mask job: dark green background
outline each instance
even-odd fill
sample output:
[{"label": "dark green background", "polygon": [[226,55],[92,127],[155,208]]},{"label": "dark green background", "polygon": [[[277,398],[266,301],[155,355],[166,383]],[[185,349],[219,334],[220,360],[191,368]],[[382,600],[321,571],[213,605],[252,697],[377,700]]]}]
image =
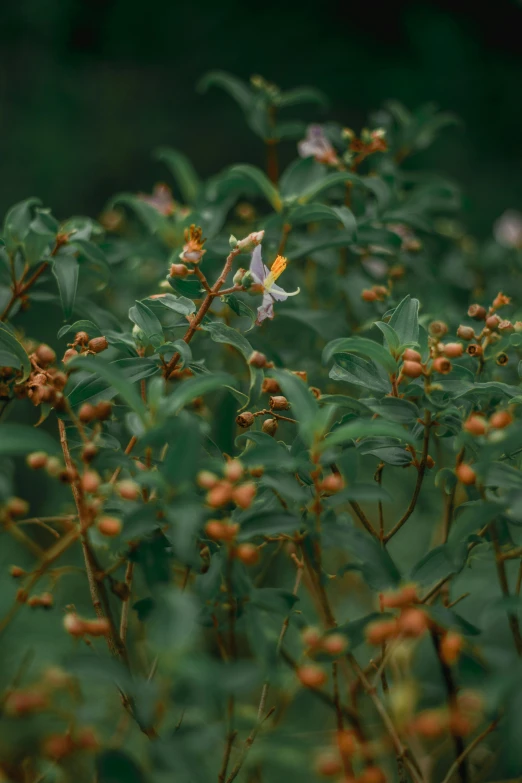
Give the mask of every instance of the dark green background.
[{"label": "dark green background", "polygon": [[[169,175],[151,159],[152,149],[165,143],[187,151],[202,175],[213,173],[227,164],[247,160],[263,165],[263,147],[245,126],[239,109],[218,90],[200,96],[194,86],[206,70],[221,67],[245,78],[256,72],[286,88],[309,82],[329,94],[332,105],[325,117],[359,128],[367,115],[388,98],[398,98],[411,108],[428,100],[460,114],[464,127],[447,130],[431,151],[419,155],[409,164],[441,169],[463,183],[468,224],[478,233],[486,236],[494,219],[507,207],[522,207],[520,108],[522,77],[522,5],[515,0],[480,3],[401,1],[382,3],[324,0],[316,5],[300,1],[249,3],[237,0],[181,2],[174,0],[2,0],[0,10],[1,45],[0,50],[0,212],[19,199],[38,194],[61,217],[84,212],[97,214],[110,194],[123,190],[145,190]],[[290,159],[296,147],[286,142],[282,157]]]}]

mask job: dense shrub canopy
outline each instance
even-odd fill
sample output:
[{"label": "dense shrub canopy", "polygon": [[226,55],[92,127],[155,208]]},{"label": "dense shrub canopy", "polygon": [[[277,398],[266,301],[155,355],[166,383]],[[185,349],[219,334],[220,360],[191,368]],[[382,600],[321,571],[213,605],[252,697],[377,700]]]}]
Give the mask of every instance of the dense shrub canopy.
[{"label": "dense shrub canopy", "polygon": [[[345,782],[507,781],[522,774],[518,724],[522,692],[520,608],[522,496],[519,356],[522,345],[522,215],[510,210],[497,222],[484,246],[474,241],[459,218],[460,189],[440,173],[413,172],[403,165],[456,119],[428,104],[413,113],[391,101],[360,131],[330,123],[308,126],[298,120],[300,104],[325,104],[324,95],[307,86],[285,92],[255,76],[248,85],[223,72],[212,72],[201,85],[229,92],[267,152],[266,172],[243,162],[202,182],[191,162],[177,149],[158,150],[171,184],[158,183],[150,194],[119,193],[97,218],[58,219],[34,197],[14,206],[5,217],[0,255],[0,520],[2,527],[0,630],[2,641],[0,771],[8,782],[60,781],[218,783],[338,780]],[[296,160],[279,172],[279,146],[294,145]],[[50,346],[41,337],[61,318]]]}]

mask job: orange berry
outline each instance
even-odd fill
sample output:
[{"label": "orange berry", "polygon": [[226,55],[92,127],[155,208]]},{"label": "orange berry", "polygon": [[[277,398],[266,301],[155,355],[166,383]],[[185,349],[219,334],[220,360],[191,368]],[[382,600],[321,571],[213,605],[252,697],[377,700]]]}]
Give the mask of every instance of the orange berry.
[{"label": "orange berry", "polygon": [[276,411],[281,410],[287,410],[290,408],[290,404],[285,396],[281,395],[278,395],[269,397],[269,404],[271,409]]},{"label": "orange berry", "polygon": [[483,435],[486,431],[486,423],[483,417],[476,415],[472,414],[466,421],[463,426],[466,431],[475,436]]},{"label": "orange berry", "polygon": [[398,627],[397,620],[386,620],[373,622],[368,625],[365,630],[365,634],[367,642],[372,645],[379,645],[390,638],[394,638],[398,633]]},{"label": "orange berry", "polygon": [[44,741],[42,747],[42,753],[45,757],[50,758],[55,760],[59,760],[70,754],[73,750],[74,746],[70,736],[68,735],[53,734],[47,737]]},{"label": "orange berry", "polygon": [[380,767],[374,766],[369,766],[364,769],[361,775],[357,778],[358,783],[386,783],[386,777],[384,773]]},{"label": "orange berry", "polygon": [[33,469],[40,469],[45,467],[48,459],[48,455],[44,452],[40,451],[41,452],[34,452],[28,455],[26,459],[27,466]]},{"label": "orange berry", "polygon": [[317,774],[326,777],[332,777],[337,775],[342,772],[342,764],[341,760],[337,754],[330,750],[322,753],[316,758],[315,767]]},{"label": "orange berry", "polygon": [[325,683],[327,678],[325,672],[318,666],[313,664],[310,664],[299,667],[297,670],[297,676],[303,686],[308,688],[315,689],[321,688]]},{"label": "orange berry", "polygon": [[23,516],[27,514],[29,509],[29,504],[24,500],[20,498],[16,497],[12,497],[7,500],[5,508],[7,513],[12,517],[19,517]]},{"label": "orange berry", "polygon": [[314,648],[318,647],[322,640],[322,635],[318,628],[313,627],[309,627],[302,630],[301,637],[305,645],[310,648]]},{"label": "orange berry", "polygon": [[449,358],[457,358],[463,355],[463,345],[460,343],[448,343],[444,345],[443,350],[444,355]]},{"label": "orange berry", "polygon": [[463,714],[458,710],[453,710],[449,717],[449,729],[454,736],[464,737],[470,734],[473,730],[473,724],[469,717]]},{"label": "orange berry", "polygon": [[133,501],[138,499],[140,495],[140,488],[138,484],[130,479],[126,479],[117,483],[116,488],[121,498],[128,500]]},{"label": "orange berry", "polygon": [[475,484],[476,480],[476,474],[470,465],[463,463],[457,467],[456,472],[457,477],[460,482],[466,485],[471,485]]},{"label": "orange berry", "polygon": [[447,716],[439,710],[425,710],[414,718],[409,727],[410,732],[429,739],[434,739],[440,737],[444,732],[447,726]]},{"label": "orange berry", "polygon": [[115,537],[121,534],[122,528],[122,521],[118,518],[110,516],[102,516],[97,522],[97,529],[103,536],[110,537]]},{"label": "orange berry", "polygon": [[246,509],[250,507],[256,495],[257,490],[256,485],[252,482],[246,482],[234,488],[232,494],[233,501],[241,508]]},{"label": "orange berry", "polygon": [[495,412],[489,419],[489,426],[495,429],[502,429],[508,426],[513,422],[513,418],[509,412],[504,410]]},{"label": "orange berry", "polygon": [[218,508],[229,503],[232,498],[233,485],[226,481],[219,481],[207,494],[206,498],[207,504],[213,508]]},{"label": "orange berry", "polygon": [[403,353],[402,357],[404,361],[410,361],[420,363],[422,358],[420,353],[408,347]]},{"label": "orange berry", "polygon": [[452,665],[458,660],[464,643],[463,637],[455,631],[448,631],[442,638],[440,644],[440,655],[442,660],[448,665]]},{"label": "orange berry", "polygon": [[435,465],[436,464],[434,459],[428,453],[426,460],[426,466],[428,469],[432,469]]},{"label": "orange berry", "polygon": [[357,747],[357,741],[355,733],[349,730],[341,730],[337,732],[337,743],[339,750],[343,757],[350,757],[355,754]]},{"label": "orange berry", "polygon": [[383,609],[387,609],[402,608],[418,601],[417,588],[412,585],[408,585],[397,591],[383,594],[381,597],[381,604]]},{"label": "orange berry", "polygon": [[432,369],[436,372],[443,374],[447,374],[451,371],[452,367],[451,362],[447,358],[443,357],[437,357],[432,364]]},{"label": "orange berry", "polygon": [[68,633],[74,637],[79,637],[84,635],[86,631],[85,623],[76,613],[70,612],[64,616],[63,623],[65,629]]},{"label": "orange berry", "polygon": [[100,476],[97,472],[92,470],[87,470],[83,475],[81,479],[81,484],[84,492],[93,493],[97,492],[101,482]]},{"label": "orange berry", "polygon": [[220,541],[232,541],[236,536],[239,529],[239,525],[217,520],[209,520],[205,526],[205,532],[208,537]]},{"label": "orange berry", "polygon": [[423,374],[423,370],[421,364],[415,361],[405,360],[402,365],[402,375],[412,378],[416,378]]},{"label": "orange berry", "polygon": [[216,486],[219,482],[219,478],[213,473],[207,470],[201,470],[197,475],[197,483],[201,488],[209,490]]},{"label": "orange berry", "polygon": [[47,707],[47,697],[43,692],[36,690],[19,690],[11,691],[6,697],[4,701],[4,709],[6,714],[19,717],[40,711]]},{"label": "orange berry", "polygon": [[413,638],[416,638],[422,635],[427,629],[429,625],[429,619],[423,610],[414,608],[409,608],[402,611],[398,621],[398,625],[399,631],[402,635]]},{"label": "orange berry", "polygon": [[332,473],[324,478],[319,485],[319,490],[331,493],[335,493],[341,491],[344,487],[344,482],[343,478],[340,474],[336,473]]},{"label": "orange berry", "polygon": [[499,324],[501,320],[498,315],[494,314],[492,315],[487,317],[486,322],[486,326],[490,329],[496,329]]},{"label": "orange berry", "polygon": [[93,620],[88,621],[84,621],[85,633],[92,636],[96,637],[103,636],[107,636],[110,632],[110,624],[107,618],[104,617]]},{"label": "orange berry", "polygon": [[10,568],[10,575],[14,578],[20,578],[24,576],[25,576],[26,572],[24,569],[19,566],[13,564]]},{"label": "orange berry", "polygon": [[460,325],[457,330],[457,336],[467,341],[471,340],[475,338],[475,333],[473,328],[468,326]]},{"label": "orange berry", "polygon": [[249,566],[255,565],[259,560],[260,555],[258,547],[253,544],[248,543],[244,543],[237,546],[234,554],[244,565]]},{"label": "orange berry", "polygon": [[363,289],[361,293],[361,297],[363,301],[370,302],[377,300],[378,296],[376,292],[374,290],[370,289]]},{"label": "orange berry", "polygon": [[240,480],[244,472],[243,464],[237,459],[233,459],[226,463],[224,472],[226,479],[232,482],[236,482]]},{"label": "orange berry", "polygon": [[327,636],[323,639],[321,647],[328,654],[334,657],[337,657],[341,655],[346,651],[348,644],[346,638],[340,634],[334,633]]},{"label": "orange berry", "polygon": [[96,412],[95,408],[92,404],[88,403],[84,403],[80,408],[78,414],[79,420],[83,423],[89,423],[93,421],[96,417]]}]

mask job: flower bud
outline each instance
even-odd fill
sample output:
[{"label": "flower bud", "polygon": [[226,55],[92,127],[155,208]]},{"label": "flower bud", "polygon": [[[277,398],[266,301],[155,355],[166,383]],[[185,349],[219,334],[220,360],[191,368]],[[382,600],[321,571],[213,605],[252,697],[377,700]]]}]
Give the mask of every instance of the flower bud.
[{"label": "flower bud", "polygon": [[89,340],[90,339],[88,334],[84,331],[80,331],[76,333],[74,342],[79,345],[85,346],[88,344]]},{"label": "flower bud", "polygon": [[486,319],[486,325],[488,328],[493,330],[497,328],[501,320],[498,315],[494,314],[489,316]]},{"label": "flower bud", "polygon": [[437,338],[441,338],[446,335],[448,331],[448,327],[446,323],[442,321],[434,321],[430,323],[428,328],[430,335]]},{"label": "flower bud", "polygon": [[99,474],[95,471],[91,470],[87,470],[83,475],[81,479],[81,485],[84,492],[91,493],[95,493],[99,488],[101,481]]},{"label": "flower bud", "polygon": [[262,353],[258,351],[254,350],[251,354],[248,360],[248,364],[257,368],[265,368],[267,365],[267,360],[266,356]]},{"label": "flower bud", "polygon": [[102,516],[97,522],[97,528],[101,535],[108,537],[115,537],[121,534],[122,528],[122,522],[120,518],[109,516]]},{"label": "flower bud", "polygon": [[263,230],[250,233],[247,237],[237,242],[235,247],[242,252],[249,252],[253,250],[257,245],[261,244],[264,236],[265,231]]},{"label": "flower bud", "polygon": [[237,523],[233,523],[217,520],[209,520],[205,526],[205,534],[210,538],[217,541],[225,541],[230,542],[234,540],[239,530],[239,526]]},{"label": "flower bud", "polygon": [[130,479],[125,479],[116,483],[116,488],[120,497],[126,500],[135,501],[140,497],[140,488],[138,484]]},{"label": "flower bud", "polygon": [[355,731],[343,729],[337,732],[336,739],[339,750],[343,757],[349,758],[353,756],[357,749],[357,741]]},{"label": "flower bud", "polygon": [[476,320],[485,320],[487,314],[486,309],[482,306],[478,304],[472,304],[468,309],[468,316]]},{"label": "flower bud", "polygon": [[312,689],[320,689],[326,682],[326,676],[323,670],[319,666],[312,664],[301,666],[297,669],[296,673],[299,680],[303,686]]},{"label": "flower bud", "polygon": [[245,566],[254,566],[259,560],[260,555],[258,547],[250,543],[243,543],[238,545],[234,552],[235,557],[241,561]]},{"label": "flower bud", "polygon": [[11,577],[16,578],[16,579],[21,578],[26,575],[26,571],[22,568],[21,567],[16,565],[12,565],[10,568],[10,573]]},{"label": "flower bud", "polygon": [[429,619],[425,612],[420,609],[412,608],[407,608],[401,612],[401,614],[398,620],[398,628],[401,635],[412,638],[416,638],[422,635],[427,629],[429,625]]},{"label": "flower bud", "polygon": [[225,505],[231,501],[233,488],[229,481],[219,481],[207,494],[206,501],[209,506],[213,508],[218,508]]},{"label": "flower bud", "polygon": [[97,354],[107,349],[109,345],[107,340],[105,336],[96,337],[89,340],[88,346],[89,350],[96,354]]},{"label": "flower bud", "polygon": [[457,330],[457,336],[464,340],[468,341],[475,338],[475,333],[473,328],[465,325],[460,325]]},{"label": "flower bud", "polygon": [[442,357],[438,357],[433,361],[432,368],[433,370],[441,374],[447,374],[451,371],[452,367],[451,362],[446,358]]},{"label": "flower bud", "polygon": [[315,627],[307,627],[302,631],[301,636],[302,639],[307,648],[313,649],[318,647],[322,641],[322,635],[319,629]]},{"label": "flower bud", "polygon": [[486,424],[484,418],[480,416],[472,414],[466,421],[463,425],[464,430],[475,436],[485,435],[486,430]]},{"label": "flower bud", "polygon": [[514,325],[508,320],[502,320],[498,325],[498,330],[502,333],[509,333],[514,331]]},{"label": "flower bud", "polygon": [[249,427],[254,423],[255,419],[254,415],[250,412],[247,411],[239,414],[236,418],[236,424],[240,427],[245,429]]},{"label": "flower bud", "polygon": [[247,482],[234,488],[232,495],[233,501],[241,508],[246,509],[250,507],[256,495],[257,490],[256,485],[252,482]]},{"label": "flower bud", "polygon": [[38,360],[39,365],[44,368],[50,365],[55,362],[56,358],[56,354],[54,350],[49,346],[45,344],[41,344],[36,350],[36,356]]},{"label": "flower bud", "polygon": [[91,462],[96,456],[98,451],[96,445],[91,442],[87,442],[84,446],[82,452],[82,460],[87,463]]},{"label": "flower bud", "polygon": [[512,423],[513,419],[511,415],[507,410],[495,412],[489,419],[489,426],[494,429],[502,429],[508,426]]},{"label": "flower bud", "polygon": [[65,629],[71,636],[75,637],[79,637],[85,635],[85,624],[83,620],[74,612],[70,612],[64,616],[63,623]]},{"label": "flower bud", "polygon": [[78,414],[79,420],[83,423],[89,423],[93,421],[96,417],[96,409],[92,404],[88,403],[84,403],[80,408]]},{"label": "flower bud", "polygon": [[269,399],[269,404],[271,409],[276,411],[281,410],[287,410],[291,407],[286,397],[282,396],[271,396]]},{"label": "flower bud", "polygon": [[444,355],[449,358],[457,358],[463,355],[463,345],[460,343],[448,343],[444,345],[443,350]]},{"label": "flower bud", "polygon": [[422,358],[420,353],[410,348],[409,348],[404,351],[403,356],[402,355],[403,360],[413,362],[420,363]]},{"label": "flower bud", "polygon": [[276,380],[271,378],[265,378],[263,381],[261,391],[264,393],[273,394],[277,394],[281,392],[281,388]]},{"label": "flower bud", "polygon": [[456,475],[459,481],[465,485],[471,485],[475,484],[476,480],[476,474],[470,465],[463,463],[457,467],[456,471]]},{"label": "flower bud", "polygon": [[47,473],[52,477],[57,478],[60,474],[63,468],[62,464],[57,457],[50,457],[47,461],[46,468]]},{"label": "flower bud", "polygon": [[240,267],[235,273],[233,277],[233,282],[234,286],[238,286],[243,285],[243,281],[247,272],[244,268]]},{"label": "flower bud", "polygon": [[292,374],[300,378],[306,383],[308,382],[308,378],[307,373],[306,371],[299,371],[295,370],[297,371],[292,371]]},{"label": "flower bud", "polygon": [[347,640],[341,633],[334,633],[326,636],[323,640],[321,646],[322,650],[333,657],[338,657],[344,653],[348,646]]},{"label": "flower bud", "polygon": [[372,645],[379,645],[388,640],[397,636],[398,632],[398,624],[396,619],[373,622],[366,626],[365,635],[367,642]]},{"label": "flower bud", "polygon": [[185,277],[189,274],[189,270],[185,264],[173,263],[170,267],[169,273],[171,277],[181,277],[181,278]]},{"label": "flower bud", "polygon": [[501,292],[499,292],[493,301],[492,305],[496,309],[502,307],[511,303],[511,298],[505,295]]},{"label": "flower bud", "polygon": [[416,378],[423,374],[423,369],[420,363],[413,361],[408,360],[403,362],[402,367],[402,375],[411,378]]},{"label": "flower bud", "polygon": [[454,736],[463,737],[469,735],[473,730],[473,725],[469,718],[461,713],[457,710],[452,710],[450,714],[448,726],[449,730]]},{"label": "flower bud", "polygon": [[370,289],[363,289],[361,293],[361,297],[363,301],[370,302],[376,301],[378,297],[376,292],[374,290]]},{"label": "flower bud", "polygon": [[28,455],[26,459],[27,466],[33,469],[40,469],[46,467],[48,456],[45,452],[41,451],[39,452],[34,452]]},{"label": "flower bud", "polygon": [[317,387],[310,386],[309,389],[310,393],[317,399],[321,399],[322,394],[321,390]]},{"label": "flower bud", "polygon": [[383,609],[401,609],[414,603],[418,602],[417,588],[413,585],[408,585],[397,591],[386,593],[381,596],[381,605]]},{"label": "flower bud", "polygon": [[274,437],[277,431],[278,427],[278,423],[277,419],[269,418],[264,421],[262,425],[262,431],[272,437]]},{"label": "flower bud", "polygon": [[62,359],[62,362],[65,364],[78,355],[78,353],[73,349],[75,348],[70,348],[66,350]]}]

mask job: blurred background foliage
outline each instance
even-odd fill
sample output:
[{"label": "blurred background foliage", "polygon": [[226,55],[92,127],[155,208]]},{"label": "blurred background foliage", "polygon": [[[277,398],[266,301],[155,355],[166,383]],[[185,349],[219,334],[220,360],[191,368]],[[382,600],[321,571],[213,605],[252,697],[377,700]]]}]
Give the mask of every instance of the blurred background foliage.
[{"label": "blurred background foliage", "polygon": [[[201,0],[197,3],[150,0],[145,4],[128,0],[1,0],[0,9],[1,46],[0,51],[0,214],[16,201],[37,194],[59,216],[82,213],[97,215],[113,192],[146,190],[165,177],[165,169],[151,158],[151,150],[165,144],[185,151],[203,177],[241,159],[263,166],[264,145],[246,130],[239,108],[216,89],[203,96],[194,87],[207,69],[224,69],[246,79],[256,72],[286,88],[308,83],[322,89],[331,99],[331,110],[319,115],[310,107],[310,119],[336,119],[359,130],[365,119],[387,99],[398,99],[411,109],[429,100],[460,115],[464,125],[442,135],[434,146],[413,157],[407,166],[441,170],[462,183],[469,230],[483,237],[490,233],[492,223],[507,207],[520,207],[520,185],[513,173],[522,161],[522,137],[519,132],[519,97],[522,80],[522,5],[514,0],[497,0],[492,11],[491,3],[409,0],[375,4],[326,0],[316,7],[292,0],[251,5],[237,0]],[[283,144],[283,163],[295,157],[294,142]]]}]

